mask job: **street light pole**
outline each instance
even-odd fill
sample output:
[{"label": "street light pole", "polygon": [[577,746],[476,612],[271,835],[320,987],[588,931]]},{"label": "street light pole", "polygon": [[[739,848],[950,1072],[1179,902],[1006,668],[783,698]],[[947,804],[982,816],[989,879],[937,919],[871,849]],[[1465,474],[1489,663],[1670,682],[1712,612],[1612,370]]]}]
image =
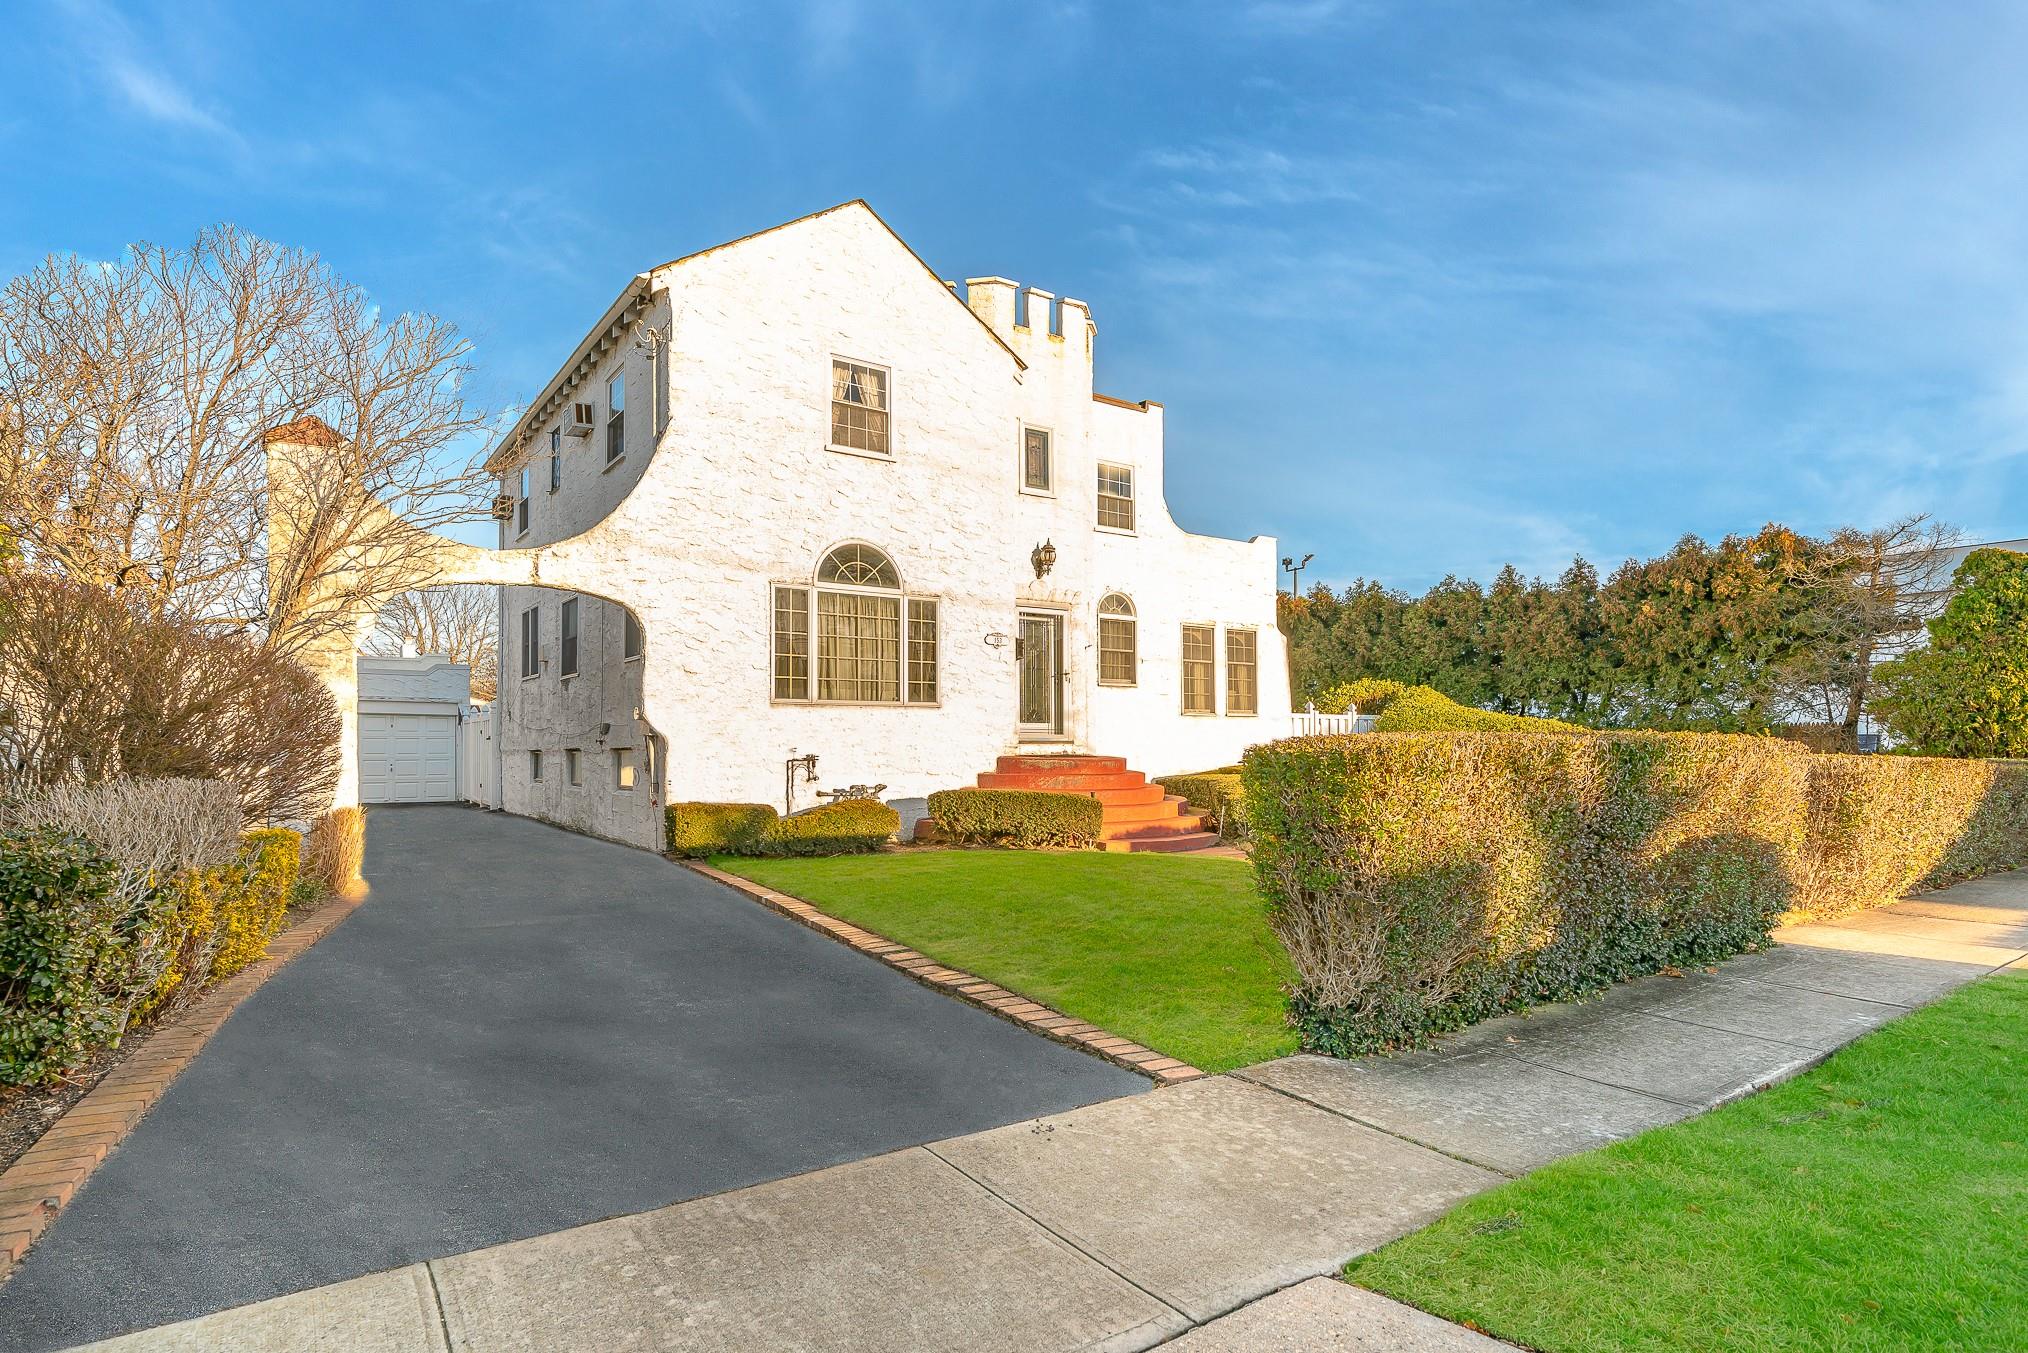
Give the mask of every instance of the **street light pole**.
[{"label": "street light pole", "polygon": [[1300,575],[1314,557],[1314,552],[1304,555],[1299,563],[1291,557],[1284,557],[1281,561],[1281,568],[1291,575],[1291,597],[1299,596],[1299,583]]}]

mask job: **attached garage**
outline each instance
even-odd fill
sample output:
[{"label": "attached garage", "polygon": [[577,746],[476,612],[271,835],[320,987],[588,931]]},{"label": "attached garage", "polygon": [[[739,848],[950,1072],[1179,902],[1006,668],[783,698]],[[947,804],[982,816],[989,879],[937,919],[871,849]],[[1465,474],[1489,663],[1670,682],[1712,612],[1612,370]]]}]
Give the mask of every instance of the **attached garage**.
[{"label": "attached garage", "polygon": [[359,686],[358,765],[361,801],[367,804],[450,802],[463,798],[459,772],[460,724],[469,706],[469,669],[439,657],[406,658],[361,656],[356,662]]}]

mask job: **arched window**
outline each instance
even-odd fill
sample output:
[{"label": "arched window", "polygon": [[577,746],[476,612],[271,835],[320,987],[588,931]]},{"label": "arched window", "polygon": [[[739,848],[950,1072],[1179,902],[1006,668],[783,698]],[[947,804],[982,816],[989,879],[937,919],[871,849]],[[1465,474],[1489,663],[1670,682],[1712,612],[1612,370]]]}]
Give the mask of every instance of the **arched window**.
[{"label": "arched window", "polygon": [[1101,600],[1098,609],[1099,683],[1111,686],[1133,686],[1137,684],[1137,624],[1133,602],[1123,594],[1111,592]]},{"label": "arched window", "polygon": [[826,554],[816,570],[815,579],[818,584],[840,584],[849,586],[893,590],[900,589],[898,574],[891,561],[884,554],[870,546],[858,543],[850,543],[839,546]]},{"label": "arched window", "polygon": [[821,556],[810,584],[777,585],[774,589],[773,689],[776,700],[829,702],[935,704],[938,699],[938,603],[934,598],[903,595],[898,570],[886,555],[870,545],[850,541]]}]

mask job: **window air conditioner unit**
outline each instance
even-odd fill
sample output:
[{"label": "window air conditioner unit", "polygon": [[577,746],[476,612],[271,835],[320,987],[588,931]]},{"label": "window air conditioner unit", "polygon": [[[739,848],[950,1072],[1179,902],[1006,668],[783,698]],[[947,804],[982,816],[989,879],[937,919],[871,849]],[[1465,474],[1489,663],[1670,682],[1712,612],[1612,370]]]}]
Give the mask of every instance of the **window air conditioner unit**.
[{"label": "window air conditioner unit", "polygon": [[516,498],[510,494],[499,494],[494,497],[491,507],[491,515],[495,520],[505,521],[511,519],[515,512]]},{"label": "window air conditioner unit", "polygon": [[575,438],[588,438],[594,430],[595,416],[594,406],[589,402],[578,401],[570,404],[568,414],[563,423],[562,430],[565,435]]}]

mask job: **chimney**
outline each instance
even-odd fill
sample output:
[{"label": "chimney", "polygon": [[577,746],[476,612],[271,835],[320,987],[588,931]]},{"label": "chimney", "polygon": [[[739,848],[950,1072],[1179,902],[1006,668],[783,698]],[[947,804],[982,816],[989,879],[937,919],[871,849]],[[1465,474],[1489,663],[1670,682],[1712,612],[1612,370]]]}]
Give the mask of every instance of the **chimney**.
[{"label": "chimney", "polygon": [[1010,336],[1014,326],[1016,283],[1009,279],[994,276],[966,279],[966,300],[971,310],[993,330],[1004,338]]}]

